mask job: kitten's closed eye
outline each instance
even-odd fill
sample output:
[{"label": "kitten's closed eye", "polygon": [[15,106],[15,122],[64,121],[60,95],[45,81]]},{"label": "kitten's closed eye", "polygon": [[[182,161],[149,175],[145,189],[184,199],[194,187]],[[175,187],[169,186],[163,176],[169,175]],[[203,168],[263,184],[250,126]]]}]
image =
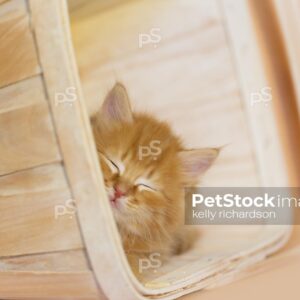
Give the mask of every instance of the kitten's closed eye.
[{"label": "kitten's closed eye", "polygon": [[[117,174],[121,175],[123,172],[125,168],[124,168],[123,164],[114,161],[106,155],[100,152],[99,153],[101,157],[105,162],[106,164],[110,169],[113,174]],[[142,178],[138,178],[134,183],[135,186],[139,188],[139,190],[144,190],[157,191],[157,190],[154,186],[149,180]]]},{"label": "kitten's closed eye", "polygon": [[140,178],[135,181],[135,186],[139,187],[141,191],[142,189],[146,190],[157,191],[157,190],[152,183],[148,181],[149,180],[142,178]]},{"label": "kitten's closed eye", "polygon": [[103,160],[109,168],[112,173],[115,174],[119,174],[123,173],[124,168],[122,168],[124,167],[108,157],[104,154],[100,152],[99,153],[100,155]]}]

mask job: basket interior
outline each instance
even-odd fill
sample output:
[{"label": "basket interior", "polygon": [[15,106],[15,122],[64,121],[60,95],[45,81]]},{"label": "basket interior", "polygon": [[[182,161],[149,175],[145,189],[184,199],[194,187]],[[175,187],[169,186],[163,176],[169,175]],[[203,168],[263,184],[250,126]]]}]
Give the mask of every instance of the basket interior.
[{"label": "basket interior", "polygon": [[[168,121],[174,129],[184,140],[186,147],[194,148],[226,145],[216,163],[206,174],[201,182],[202,186],[242,187],[262,185],[257,165],[254,142],[251,137],[249,125],[232,56],[231,46],[226,36],[223,21],[224,17],[216,1],[177,1],[112,1],[103,6],[97,1],[71,1],[69,5],[73,43],[84,95],[90,115],[100,107],[106,93],[117,80],[123,82],[129,92],[134,109],[138,111],[149,111],[159,118]],[[199,226],[199,238],[193,249],[181,255],[172,258],[158,269],[151,269],[143,274],[143,284],[150,288],[166,287],[174,283],[179,283],[194,275],[201,276],[201,271],[208,270],[219,263],[235,257],[237,253],[245,253],[251,249],[255,251],[256,246],[273,238],[275,241],[278,231],[274,227],[254,226]],[[152,29],[159,29],[160,38],[158,42],[148,43],[141,46],[139,38],[143,34],[150,34]]]}]

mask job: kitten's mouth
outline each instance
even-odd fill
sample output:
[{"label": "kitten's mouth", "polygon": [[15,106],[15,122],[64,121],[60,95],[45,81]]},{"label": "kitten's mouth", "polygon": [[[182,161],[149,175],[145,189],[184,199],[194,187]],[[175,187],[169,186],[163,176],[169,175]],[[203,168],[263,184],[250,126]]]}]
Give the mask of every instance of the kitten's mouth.
[{"label": "kitten's mouth", "polygon": [[125,201],[124,197],[121,197],[109,196],[109,199],[111,207],[115,208],[113,209],[121,210],[123,205],[123,204],[121,203]]},{"label": "kitten's mouth", "polygon": [[118,208],[119,204],[118,202],[119,202],[117,198],[114,197],[109,199],[110,201],[111,206],[115,208]]},{"label": "kitten's mouth", "polygon": [[109,199],[111,206],[117,208],[118,203],[118,199],[113,195],[109,195]]},{"label": "kitten's mouth", "polygon": [[113,207],[115,209],[121,210],[124,205],[124,204],[126,201],[126,196],[124,192],[120,191],[121,190],[117,187],[115,187],[112,189],[107,190],[108,194],[108,197],[112,208]]}]

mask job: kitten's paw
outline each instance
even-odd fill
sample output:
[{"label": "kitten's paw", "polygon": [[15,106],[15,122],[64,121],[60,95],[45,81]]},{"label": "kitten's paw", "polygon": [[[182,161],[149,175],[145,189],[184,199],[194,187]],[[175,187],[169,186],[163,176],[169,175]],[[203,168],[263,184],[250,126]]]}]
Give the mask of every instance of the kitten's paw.
[{"label": "kitten's paw", "polygon": [[188,250],[192,247],[194,243],[197,239],[199,235],[199,231],[195,228],[194,227],[184,226],[176,235],[174,241],[173,249],[172,250],[173,254],[176,255],[180,254]]}]

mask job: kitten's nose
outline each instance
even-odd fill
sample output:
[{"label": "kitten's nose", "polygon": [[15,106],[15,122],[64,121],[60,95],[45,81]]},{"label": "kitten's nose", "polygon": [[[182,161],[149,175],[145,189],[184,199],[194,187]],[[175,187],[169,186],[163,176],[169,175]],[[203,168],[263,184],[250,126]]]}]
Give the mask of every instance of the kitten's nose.
[{"label": "kitten's nose", "polygon": [[125,195],[126,193],[120,186],[116,185],[115,187],[114,185],[114,195],[116,199],[121,197]]}]

